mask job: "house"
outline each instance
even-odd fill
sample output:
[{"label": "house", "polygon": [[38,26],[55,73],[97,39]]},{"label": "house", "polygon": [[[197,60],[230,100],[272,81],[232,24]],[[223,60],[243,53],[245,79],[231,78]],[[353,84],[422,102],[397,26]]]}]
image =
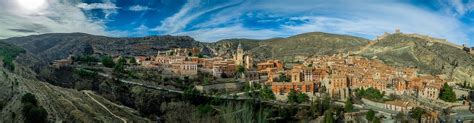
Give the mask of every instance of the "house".
[{"label": "house", "polygon": [[387,109],[400,112],[407,113],[413,108],[416,106],[415,103],[414,103],[410,101],[399,100],[395,100],[393,101],[386,101],[384,105],[384,108]]}]

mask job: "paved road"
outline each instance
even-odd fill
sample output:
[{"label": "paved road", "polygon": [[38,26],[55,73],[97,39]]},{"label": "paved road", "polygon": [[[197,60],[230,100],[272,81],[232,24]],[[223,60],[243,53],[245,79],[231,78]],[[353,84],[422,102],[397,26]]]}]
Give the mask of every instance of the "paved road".
[{"label": "paved road", "polygon": [[104,105],[91,96],[90,95],[91,92],[89,91],[84,91],[84,95],[85,94],[89,97],[95,102],[107,111],[112,115],[117,118],[121,119],[124,123],[127,123],[127,120],[126,119],[119,116],[115,114],[111,111]]}]

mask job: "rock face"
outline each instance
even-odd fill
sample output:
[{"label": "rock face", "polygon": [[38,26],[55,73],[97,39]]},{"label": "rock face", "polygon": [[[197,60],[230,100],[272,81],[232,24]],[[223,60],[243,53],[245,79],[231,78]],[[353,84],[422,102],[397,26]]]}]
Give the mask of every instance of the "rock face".
[{"label": "rock face", "polygon": [[[66,121],[71,122],[122,122],[121,118],[127,119],[130,122],[151,122],[147,119],[140,117],[138,112],[132,109],[117,105],[97,95],[90,93],[91,98],[82,92],[72,89],[68,89],[54,86],[46,82],[39,81],[35,77],[35,73],[28,68],[28,66],[24,66],[18,63],[19,59],[23,57],[30,57],[32,54],[21,53],[23,54],[17,54],[18,58],[12,62],[16,65],[14,70],[7,69],[0,65],[0,122],[21,122],[25,119],[22,113],[22,105],[21,98],[26,93],[31,93],[35,95],[39,106],[43,107],[48,113],[48,121],[53,122],[62,122]],[[6,45],[1,45],[0,49],[3,49],[2,55],[6,52],[15,52],[13,51],[6,51]],[[101,104],[107,106],[110,112],[101,106]],[[110,113],[111,112],[119,116],[115,116]]]},{"label": "rock face", "polygon": [[186,36],[154,36],[138,38],[113,38],[80,33],[57,33],[53,34],[48,34],[11,38],[2,41],[22,47],[45,61],[50,61],[65,58],[71,54],[90,54],[95,53],[99,54],[120,55],[150,55],[155,54],[158,50],[173,47],[182,47],[186,48],[193,47],[202,47],[201,42],[196,42],[193,38]]}]

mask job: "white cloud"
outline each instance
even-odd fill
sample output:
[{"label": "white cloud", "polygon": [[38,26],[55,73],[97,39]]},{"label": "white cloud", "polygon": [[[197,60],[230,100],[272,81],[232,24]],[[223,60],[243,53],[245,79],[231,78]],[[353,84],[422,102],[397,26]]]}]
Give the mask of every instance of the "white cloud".
[{"label": "white cloud", "polygon": [[[289,1],[283,0],[263,1],[247,1],[239,6],[226,8],[217,12],[207,20],[197,23],[193,23],[195,27],[200,27],[195,30],[184,30],[184,28],[175,28],[171,31],[177,34],[188,34],[202,41],[216,41],[225,37],[232,38],[240,37],[253,38],[266,38],[288,36],[308,32],[320,31],[332,33],[346,34],[373,38],[386,32],[391,32],[398,28],[407,33],[416,33],[434,36],[440,38],[444,38],[459,44],[468,41],[469,30],[465,24],[453,16],[442,13],[421,8],[410,4],[397,1],[345,1],[303,0]],[[244,25],[242,20],[251,19],[256,19],[258,12],[264,12],[275,17],[281,17],[287,19],[299,19],[302,23],[294,23],[295,20],[287,22],[266,29],[250,28],[254,25]],[[179,18],[174,18],[173,21],[178,23],[189,14],[184,14]],[[180,23],[181,27],[186,27],[188,23]],[[170,21],[169,24],[175,24]]]},{"label": "white cloud", "polygon": [[118,9],[118,8],[115,4],[111,3],[93,3],[89,4],[85,3],[81,3],[76,6],[82,9],[88,10],[101,9]]},{"label": "white cloud", "polygon": [[48,7],[34,12],[23,10],[21,7],[17,7],[17,5],[9,1],[0,1],[0,26],[0,38],[6,38],[18,36],[23,36],[35,34],[52,33],[62,33],[77,32],[81,32],[99,35],[106,35],[105,29],[106,27],[100,22],[94,22],[90,21],[86,15],[79,8],[75,7],[76,3],[66,1],[58,0],[48,0]]},{"label": "white cloud", "polygon": [[165,34],[173,34],[178,32],[187,27],[189,23],[190,23],[195,19],[207,13],[217,10],[232,6],[238,4],[238,2],[224,2],[226,3],[221,5],[221,4],[209,7],[202,5],[200,0],[191,0],[183,6],[178,13],[174,14],[173,16],[169,17],[162,21],[160,26],[157,27],[153,30],[161,32]]},{"label": "white cloud", "polygon": [[135,5],[128,8],[130,9],[128,10],[133,11],[138,11],[136,12],[141,11],[145,11],[150,10],[152,9],[146,6]]},{"label": "white cloud", "polygon": [[105,14],[105,18],[107,18],[111,15],[113,14],[117,14],[117,9],[120,9],[115,4],[109,1],[105,1],[104,3],[89,3],[91,4],[84,3],[80,3],[75,6],[84,10],[94,10],[98,9],[103,10],[103,11]]},{"label": "white cloud", "polygon": [[220,28],[204,29],[192,31],[176,33],[176,35],[188,35],[194,38],[199,41],[203,41],[210,42],[217,41],[222,39],[235,38],[259,39],[263,39],[274,38],[280,36],[285,36],[284,32],[275,31],[268,29],[250,29],[242,27],[242,25],[233,25],[226,27]]}]

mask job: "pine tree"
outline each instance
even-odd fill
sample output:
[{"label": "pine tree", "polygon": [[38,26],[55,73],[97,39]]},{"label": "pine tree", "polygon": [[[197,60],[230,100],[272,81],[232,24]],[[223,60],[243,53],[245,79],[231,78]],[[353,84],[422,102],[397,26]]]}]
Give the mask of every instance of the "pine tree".
[{"label": "pine tree", "polygon": [[440,99],[441,99],[447,102],[455,102],[456,100],[456,95],[452,88],[453,87],[450,87],[446,82],[443,86],[443,87],[440,94]]}]

